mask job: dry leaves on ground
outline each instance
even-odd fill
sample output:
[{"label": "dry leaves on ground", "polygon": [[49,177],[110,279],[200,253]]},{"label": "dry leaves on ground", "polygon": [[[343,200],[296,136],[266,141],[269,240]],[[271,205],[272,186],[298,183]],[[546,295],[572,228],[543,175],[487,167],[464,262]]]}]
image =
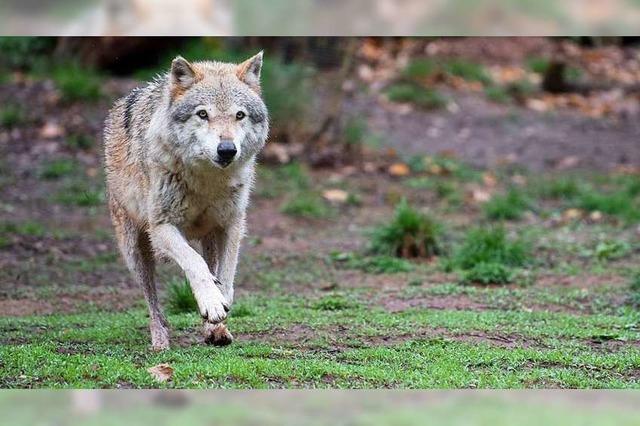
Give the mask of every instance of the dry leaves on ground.
[{"label": "dry leaves on ground", "polygon": [[165,382],[171,379],[173,375],[174,371],[172,367],[166,363],[161,363],[146,370],[151,374],[154,379],[159,382]]}]

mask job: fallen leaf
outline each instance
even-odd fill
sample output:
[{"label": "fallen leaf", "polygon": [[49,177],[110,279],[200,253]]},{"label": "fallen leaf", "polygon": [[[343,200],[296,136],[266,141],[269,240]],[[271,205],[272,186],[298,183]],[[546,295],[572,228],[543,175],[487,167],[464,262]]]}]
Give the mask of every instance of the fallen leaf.
[{"label": "fallen leaf", "polygon": [[323,196],[327,201],[340,204],[346,202],[348,198],[349,194],[345,191],[340,189],[328,189],[323,192]]},{"label": "fallen leaf", "polygon": [[591,221],[596,222],[597,222],[603,219],[603,214],[599,211],[594,211],[590,213],[589,218]]},{"label": "fallen leaf", "polygon": [[389,167],[388,172],[391,176],[397,176],[399,177],[403,176],[407,176],[411,173],[410,172],[409,166],[403,163],[394,163]]},{"label": "fallen leaf", "polygon": [[61,126],[54,122],[47,122],[40,130],[40,137],[47,139],[52,139],[60,137],[64,135],[64,130]]},{"label": "fallen leaf", "polygon": [[563,158],[557,163],[556,168],[559,170],[564,170],[572,168],[578,165],[580,161],[580,158],[576,156],[568,156]]},{"label": "fallen leaf", "polygon": [[543,100],[539,99],[528,99],[526,103],[527,107],[532,110],[540,112],[544,112],[548,110],[549,108],[548,104]]},{"label": "fallen leaf", "polygon": [[563,218],[566,220],[573,220],[580,219],[583,215],[583,211],[579,209],[573,208],[571,208],[566,210],[563,214]]},{"label": "fallen leaf", "polygon": [[497,180],[496,176],[492,173],[488,172],[487,172],[482,175],[483,182],[484,184],[489,187],[495,187],[497,184]]},{"label": "fallen leaf", "polygon": [[471,190],[470,195],[471,201],[475,202],[476,203],[483,203],[489,201],[491,198],[491,192],[485,189],[479,188],[475,188]]},{"label": "fallen leaf", "polygon": [[156,380],[160,382],[164,382],[172,378],[174,370],[169,364],[163,363],[152,367],[147,370],[152,376]]}]

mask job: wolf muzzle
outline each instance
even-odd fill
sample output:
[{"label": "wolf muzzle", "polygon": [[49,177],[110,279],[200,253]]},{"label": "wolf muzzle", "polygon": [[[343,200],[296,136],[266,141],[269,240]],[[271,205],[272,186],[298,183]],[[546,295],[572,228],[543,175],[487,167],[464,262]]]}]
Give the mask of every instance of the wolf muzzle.
[{"label": "wolf muzzle", "polygon": [[227,140],[223,140],[219,145],[217,149],[218,158],[220,163],[226,166],[232,161],[235,156],[237,152],[237,148],[233,142]]}]

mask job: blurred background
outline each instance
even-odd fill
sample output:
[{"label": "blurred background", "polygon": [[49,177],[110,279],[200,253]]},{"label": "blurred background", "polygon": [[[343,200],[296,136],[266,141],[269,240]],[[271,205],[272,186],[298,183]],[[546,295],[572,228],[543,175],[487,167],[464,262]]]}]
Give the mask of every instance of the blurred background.
[{"label": "blurred background", "polygon": [[[127,38],[0,37],[0,332],[0,384],[6,387],[88,386],[119,387],[170,386],[147,373],[149,367],[169,361],[175,371],[170,387],[629,387],[638,386],[640,275],[640,39],[636,37],[505,37],[213,38]],[[175,331],[177,350],[166,357],[148,353],[144,301],[118,256],[105,203],[101,137],[103,121],[114,100],[166,70],[178,53],[190,60],[241,61],[265,49],[262,85],[273,128],[260,162],[236,284],[238,302],[229,322],[241,341],[218,353],[199,352],[198,320],[188,285],[174,265],[160,264],[159,287]]]},{"label": "blurred background", "polygon": [[450,1],[430,0],[277,0],[267,3],[257,0],[66,0],[51,2],[32,0],[4,0],[0,5],[0,27],[3,34],[44,35],[278,35],[326,35],[343,36],[366,35],[524,35],[579,35],[586,34],[609,35],[636,35],[640,19],[640,7],[636,0],[571,0],[560,2],[546,0],[533,2],[525,0],[454,0]]},{"label": "blurred background", "polygon": [[[272,425],[325,424],[329,422],[338,425],[417,425],[433,422],[444,425],[510,425],[514,424],[535,425],[541,421],[549,425],[611,425],[630,426],[636,424],[638,396],[632,392],[583,391],[481,391],[399,392],[297,391],[263,392],[239,391],[232,392],[216,391],[39,391],[0,391],[0,404],[7,420],[14,424],[68,425],[83,424],[109,425],[129,420],[144,425],[167,425],[186,422],[197,426],[214,423],[224,425]],[[40,410],[32,410],[37,405]]]}]

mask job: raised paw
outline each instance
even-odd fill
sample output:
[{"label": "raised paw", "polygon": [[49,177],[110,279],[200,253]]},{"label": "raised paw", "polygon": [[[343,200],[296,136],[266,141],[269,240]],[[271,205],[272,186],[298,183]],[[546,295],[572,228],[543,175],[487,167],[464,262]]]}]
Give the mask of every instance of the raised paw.
[{"label": "raised paw", "polygon": [[229,311],[229,305],[222,294],[216,282],[217,280],[214,278],[207,284],[200,287],[202,290],[196,297],[201,315],[204,320],[215,324],[221,322],[226,318]]},{"label": "raised paw", "polygon": [[225,324],[221,323],[217,324],[213,324],[205,322],[203,327],[204,337],[204,342],[211,345],[218,346],[225,346],[231,344],[233,341],[233,337],[231,333],[226,328]]}]

